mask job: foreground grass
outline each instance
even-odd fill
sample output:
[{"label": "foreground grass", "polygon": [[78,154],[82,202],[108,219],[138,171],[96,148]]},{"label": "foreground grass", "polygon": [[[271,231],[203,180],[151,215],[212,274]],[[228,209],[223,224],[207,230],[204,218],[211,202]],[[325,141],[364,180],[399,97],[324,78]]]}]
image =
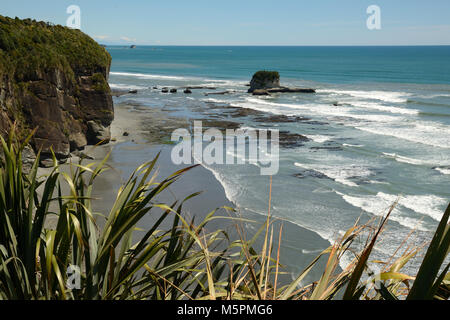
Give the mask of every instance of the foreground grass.
[{"label": "foreground grass", "polygon": [[[47,177],[38,177],[38,158],[28,174],[22,171],[21,149],[28,142],[18,143],[12,131],[7,141],[1,140],[4,157],[0,172],[0,299],[131,299],[135,300],[154,299],[162,300],[177,299],[303,299],[324,300],[339,297],[343,299],[448,299],[450,295],[449,265],[443,265],[450,248],[450,207],[446,210],[416,276],[402,274],[402,268],[421,251],[421,247],[407,248],[400,256],[385,263],[381,273],[372,274],[368,268],[370,254],[386,223],[393,208],[376,226],[355,224],[333,245],[324,251],[289,284],[281,284],[279,279],[282,269],[279,261],[282,230],[274,230],[270,214],[255,236],[248,240],[241,223],[230,215],[219,217],[214,209],[202,222],[188,221],[183,213],[183,203],[196,195],[192,195],[180,202],[164,204],[158,202],[157,196],[180,178],[189,168],[177,172],[161,181],[157,181],[155,167],[158,157],[138,168],[120,189],[109,213],[96,214],[92,208],[92,196],[95,179],[105,171],[107,158],[98,163],[72,165],[70,174],[64,173],[54,159],[55,165]],[[224,229],[208,233],[205,226],[214,219],[234,219],[239,240],[230,240]],[[319,280],[305,286],[306,277],[320,259],[326,259],[327,263]],[[139,239],[132,240],[138,224],[145,215],[152,215],[155,221]],[[77,287],[71,290],[69,270],[80,270],[81,277]],[[343,255],[353,254],[354,259],[343,271],[338,267]],[[355,252],[354,241],[363,238],[365,245]],[[253,246],[259,237],[262,241],[262,248],[257,252]],[[47,219],[56,216],[56,227],[50,228]],[[98,228],[98,219],[104,219],[104,227]],[[63,193],[63,185],[68,186],[69,193]],[[168,229],[161,227],[170,224]]]}]

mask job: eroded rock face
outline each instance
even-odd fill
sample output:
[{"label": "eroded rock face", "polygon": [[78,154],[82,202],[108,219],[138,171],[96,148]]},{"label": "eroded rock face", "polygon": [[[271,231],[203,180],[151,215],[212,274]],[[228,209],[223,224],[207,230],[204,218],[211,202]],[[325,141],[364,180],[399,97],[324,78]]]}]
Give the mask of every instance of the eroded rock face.
[{"label": "eroded rock face", "polygon": [[[46,54],[39,57],[33,69],[27,68],[26,74],[20,67],[20,62],[14,60],[21,48],[17,43],[14,49],[0,51],[0,128],[2,136],[6,136],[12,123],[16,121],[23,130],[38,129],[30,143],[35,152],[41,149],[43,161],[51,156],[52,149],[58,159],[64,159],[70,156],[70,152],[81,149],[88,144],[95,144],[101,141],[109,142],[110,138],[109,127],[114,117],[113,103],[109,86],[107,82],[111,60],[109,54],[93,40],[80,32],[57,26],[47,26],[39,22],[25,22],[21,25],[20,19],[12,21],[0,16],[0,31],[21,28],[25,30],[42,30],[46,38],[43,44],[23,40],[28,46],[32,43],[36,46],[36,52],[48,51],[48,56],[57,57],[46,62]],[[61,34],[67,34],[80,39],[79,44],[74,44],[74,48],[59,48]],[[91,54],[83,60],[83,55]],[[15,43],[19,40],[11,38]],[[8,64],[14,67],[8,68]],[[34,25],[35,29],[29,26]],[[83,48],[84,44],[88,49]]]},{"label": "eroded rock face", "polygon": [[[75,74],[75,81],[67,79],[66,75],[59,70],[53,70],[48,72],[39,74],[39,77],[26,83],[26,90],[22,90],[15,98],[17,103],[22,106],[23,119],[29,128],[38,128],[32,140],[32,145],[35,150],[42,149],[43,157],[50,156],[52,148],[57,158],[67,158],[71,151],[82,149],[85,145],[99,142],[97,136],[108,142],[110,138],[106,129],[110,125],[113,119],[113,104],[111,95],[109,91],[101,92],[94,89],[92,77],[102,75],[105,79],[107,70],[102,70],[102,73],[95,73],[79,75]],[[21,115],[13,114],[11,121]]]}]

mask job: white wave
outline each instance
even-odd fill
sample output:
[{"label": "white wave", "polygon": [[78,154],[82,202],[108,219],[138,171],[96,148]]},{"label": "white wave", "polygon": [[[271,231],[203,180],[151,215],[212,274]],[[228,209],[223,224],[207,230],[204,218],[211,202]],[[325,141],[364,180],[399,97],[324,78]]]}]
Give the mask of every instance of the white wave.
[{"label": "white wave", "polygon": [[243,102],[239,102],[237,103],[233,103],[233,105],[236,105],[242,108],[246,108],[255,110],[268,113],[279,115],[284,115],[288,116],[292,115],[296,115],[296,113],[287,113],[278,109],[273,108],[268,106],[263,105],[265,104],[247,103]]},{"label": "white wave", "polygon": [[[344,106],[337,107],[324,104],[290,104],[270,102],[263,98],[247,98],[246,100],[251,104],[245,104],[247,107],[258,110],[262,110],[261,105],[265,105],[282,108],[301,110],[310,114],[322,114],[328,117],[330,116],[339,117],[344,117],[375,122],[399,122],[403,120],[402,118],[395,116],[371,114],[355,114],[353,108]],[[274,108],[270,108],[272,113],[283,114],[288,115],[285,110],[274,110]],[[298,113],[290,113],[293,115],[298,115]],[[259,106],[255,106],[256,103]]]},{"label": "white wave", "polygon": [[[435,170],[442,171],[445,175],[445,172],[450,173],[449,170],[450,168],[447,163],[450,159],[450,155],[448,155],[445,161],[443,157],[439,159],[437,158],[429,160],[424,160],[416,159],[398,155],[399,154],[393,153],[385,153],[383,152],[384,155],[388,157],[394,158],[397,162],[406,163],[416,165],[425,165],[435,167]],[[444,165],[443,162],[447,162]],[[439,164],[439,166],[436,165]]]},{"label": "white wave", "polygon": [[364,131],[374,134],[379,135],[389,136],[400,139],[409,141],[414,143],[418,143],[435,147],[447,149],[450,149],[450,134],[444,131],[438,133],[438,129],[436,133],[430,130],[426,131],[420,130],[418,125],[415,125],[415,127],[410,127],[396,128],[392,127],[390,128],[378,126],[379,127],[361,126],[355,126],[355,128]]},{"label": "white wave", "polygon": [[384,155],[388,157],[393,158],[398,162],[406,163],[416,165],[424,165],[431,164],[427,161],[419,160],[420,159],[415,159],[398,155],[395,153],[387,153],[383,152],[383,156]]},{"label": "white wave", "polygon": [[[366,212],[370,213],[376,216],[385,216],[398,197],[389,194],[387,198],[384,193],[380,193],[375,196],[352,196],[341,193],[336,191],[345,201],[353,206],[361,209]],[[403,226],[412,229],[418,229],[424,231],[428,231],[428,229],[424,228],[420,220],[408,217],[402,216],[398,206],[393,209],[390,219],[397,222]]]},{"label": "white wave", "polygon": [[244,82],[235,80],[226,80],[210,79],[206,79],[204,84],[202,84],[202,86],[206,86],[223,87],[241,87],[245,86],[248,82]]},{"label": "white wave", "polygon": [[437,167],[434,169],[440,172],[445,175],[450,175],[450,166],[449,168],[441,167]]},{"label": "white wave", "polygon": [[371,184],[382,184],[389,185],[389,183],[384,181],[373,180],[369,180],[371,181],[367,181]]},{"label": "white wave", "polygon": [[331,179],[339,183],[349,186],[356,187],[359,185],[349,179],[367,177],[373,174],[373,172],[367,168],[363,166],[354,165],[346,166],[341,166],[333,165],[335,166],[319,165],[315,165],[301,164],[296,162],[294,165],[308,170],[313,170],[321,173]]},{"label": "white wave", "polygon": [[[236,197],[238,195],[239,191],[237,188],[233,188],[228,185],[228,183],[226,183],[224,175],[219,172],[215,170],[211,167],[203,163],[200,165],[212,173],[216,179],[222,186],[224,189],[225,195],[228,200],[233,203],[235,203]],[[195,153],[193,153],[194,160],[195,159],[198,163],[198,160],[200,160],[195,158]]]},{"label": "white wave", "polygon": [[380,91],[351,91],[341,90],[325,89],[317,90],[317,92],[329,93],[333,93],[341,95],[348,95],[354,97],[368,99],[378,100],[395,103],[402,103],[407,102],[407,97],[411,96],[411,94],[404,92]]},{"label": "white wave", "polygon": [[416,115],[420,113],[420,111],[415,109],[411,109],[395,107],[382,105],[377,103],[368,102],[364,102],[358,101],[359,102],[354,102],[350,103],[354,106],[359,107],[366,109],[378,110],[396,114],[401,114]]},{"label": "white wave", "polygon": [[[404,207],[421,214],[428,216],[437,221],[440,221],[444,212],[446,204],[448,203],[448,199],[441,198],[437,196],[433,195],[406,195],[399,198],[399,204]],[[388,201],[394,201],[398,198],[393,195],[387,194],[381,192],[376,195]]]},{"label": "white wave", "polygon": [[322,250],[321,249],[317,250],[309,250],[303,249],[301,250],[303,254],[317,254],[322,252]]},{"label": "white wave", "polygon": [[111,75],[126,77],[132,77],[142,79],[152,79],[171,80],[183,80],[192,79],[190,78],[183,77],[177,76],[170,76],[164,75],[148,74],[136,73],[116,72],[110,72]]},{"label": "white wave", "polygon": [[436,93],[438,94],[433,94],[422,96],[422,97],[431,99],[434,98],[446,97],[450,97],[450,94],[442,94]]},{"label": "white wave", "polygon": [[360,148],[365,146],[363,145],[356,145],[344,143],[343,146],[351,147]]},{"label": "white wave", "polygon": [[212,98],[209,98],[205,99],[201,99],[201,101],[216,103],[229,103],[229,101],[216,99]]},{"label": "white wave", "polygon": [[393,212],[393,220],[397,221],[408,228],[413,228],[420,223],[418,219],[402,216],[401,213],[400,207],[406,208],[422,215],[430,217],[434,220],[439,221],[442,217],[446,205],[449,200],[433,195],[410,195],[398,196],[381,192],[380,192],[375,196],[349,196],[336,191],[340,195],[349,203],[364,210],[365,211],[373,214],[379,216],[385,215],[391,206],[398,200],[398,203]]},{"label": "white wave", "polygon": [[136,85],[127,84],[115,83],[110,83],[109,85],[111,89],[126,90],[143,90],[147,89],[147,87]]},{"label": "white wave", "polygon": [[323,143],[330,140],[333,137],[322,135],[306,135],[306,137],[314,141],[315,142],[319,143]]}]

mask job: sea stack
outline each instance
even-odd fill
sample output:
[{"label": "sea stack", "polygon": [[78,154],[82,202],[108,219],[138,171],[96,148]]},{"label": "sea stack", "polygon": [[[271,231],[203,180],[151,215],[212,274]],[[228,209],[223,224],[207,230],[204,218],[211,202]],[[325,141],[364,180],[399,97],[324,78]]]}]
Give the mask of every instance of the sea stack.
[{"label": "sea stack", "polygon": [[256,90],[266,89],[271,88],[275,88],[280,87],[280,76],[278,72],[276,71],[259,71],[254,74],[250,83],[250,87],[248,91],[249,93],[253,93]]},{"label": "sea stack", "polygon": [[7,137],[14,121],[19,130],[25,134],[36,128],[38,129],[29,143],[35,152],[42,149],[41,159],[50,158],[52,149],[58,159],[68,158],[71,152],[82,149],[88,144],[107,143],[111,139],[109,127],[114,117],[113,103],[110,88],[107,81],[111,63],[111,58],[108,52],[91,38],[80,31],[61,26],[57,26],[29,19],[23,20],[0,16],[0,129],[2,137]]},{"label": "sea stack", "polygon": [[254,95],[269,95],[272,93],[316,93],[315,89],[307,88],[291,88],[280,85],[280,74],[276,71],[259,71],[254,74],[250,83],[250,88],[248,89],[248,93],[252,93]]}]

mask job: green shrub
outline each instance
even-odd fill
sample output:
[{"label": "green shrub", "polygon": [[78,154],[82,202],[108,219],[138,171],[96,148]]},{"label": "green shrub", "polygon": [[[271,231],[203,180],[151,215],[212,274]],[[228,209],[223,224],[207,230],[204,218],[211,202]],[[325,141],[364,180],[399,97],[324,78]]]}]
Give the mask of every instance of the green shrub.
[{"label": "green shrub", "polygon": [[0,59],[5,63],[11,65],[17,79],[26,80],[28,75],[26,70],[49,70],[57,68],[67,72],[70,67],[73,71],[94,73],[108,70],[111,60],[109,53],[91,38],[80,31],[61,26],[54,26],[46,23],[28,19],[24,20],[16,19],[0,16],[0,49],[4,52]]},{"label": "green shrub", "polygon": [[253,76],[253,80],[260,82],[269,81],[275,81],[280,79],[280,76],[278,72],[276,71],[257,71]]},{"label": "green shrub", "polygon": [[100,73],[96,73],[92,76],[93,86],[94,90],[102,93],[107,92],[110,90],[107,82],[103,75]]}]

